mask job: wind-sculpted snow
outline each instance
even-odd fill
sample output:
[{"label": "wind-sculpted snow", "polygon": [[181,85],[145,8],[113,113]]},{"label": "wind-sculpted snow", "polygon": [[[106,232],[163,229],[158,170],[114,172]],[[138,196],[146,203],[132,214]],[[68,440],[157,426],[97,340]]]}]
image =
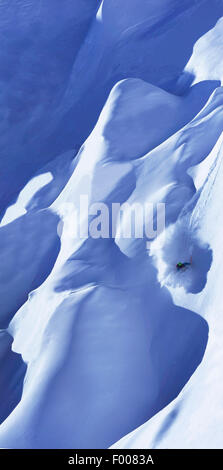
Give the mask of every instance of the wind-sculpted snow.
[{"label": "wind-sculpted snow", "polygon": [[[34,13],[34,2],[2,2],[4,25],[9,36],[8,49],[12,51],[10,74],[14,72],[16,51],[22,52],[20,68],[8,85],[10,99],[3,79],[3,114],[9,102],[8,118],[2,122],[1,198],[0,251],[1,274],[0,297],[0,360],[1,364],[0,393],[0,448],[92,448],[148,446],[158,447],[195,446],[205,447],[209,432],[204,416],[212,429],[218,414],[218,427],[212,435],[212,446],[218,446],[222,437],[220,387],[216,378],[221,362],[221,244],[217,223],[222,204],[222,159],[223,99],[221,55],[223,2],[219,0],[153,0],[134,0],[74,1],[66,0],[62,16],[59,2],[42,3]],[[141,236],[119,237],[126,229],[125,216],[113,220],[112,204],[143,205],[154,204],[153,227],[158,218],[158,205],[165,206],[165,224],[153,239],[147,235],[145,219],[141,228],[137,216],[131,223]],[[109,227],[105,228],[95,208],[87,215],[80,204],[81,197],[87,198],[87,206],[92,208],[97,203],[107,210]],[[178,262],[189,262],[192,256],[192,265],[180,272],[175,268]],[[215,375],[211,409],[206,404]],[[202,426],[202,433],[192,433],[193,421]],[[17,26],[10,20],[12,11],[18,16]],[[25,45],[32,32],[32,40],[27,50]],[[15,37],[19,39],[17,49],[13,48]],[[92,236],[91,225],[97,232],[97,238]],[[41,70],[47,73],[44,83]],[[39,60],[43,68],[37,71]],[[23,86],[24,76],[29,81]],[[51,8],[56,12],[52,19]]]},{"label": "wind-sculpted snow", "polygon": [[29,292],[41,284],[50,272],[56,259],[59,249],[59,240],[57,232],[58,217],[48,210],[34,215],[25,215],[0,229],[0,244],[1,248],[0,259],[1,268],[0,281],[0,306],[1,310],[0,317],[0,327],[7,327],[10,320],[13,315],[26,300]]},{"label": "wind-sculpted snow", "polygon": [[[156,280],[155,271],[147,259],[129,261],[110,240],[106,241],[87,240],[65,264],[50,284],[36,292],[19,312],[10,327],[11,333],[17,331],[14,347],[16,351],[21,349],[24,360],[29,363],[24,390],[24,398],[2,426],[1,435],[1,445],[17,447],[78,447],[105,447],[151,416],[177,395],[201,360],[206,346],[208,328],[206,322],[191,311],[176,307],[167,292],[162,290]],[[174,374],[170,382],[168,374],[174,362]],[[23,340],[25,331],[29,332],[28,342]],[[40,316],[40,301],[44,307],[44,314]],[[175,335],[180,335],[179,341],[174,341]],[[190,343],[190,354],[185,354]],[[35,409],[31,406],[34,398]],[[22,330],[18,325],[22,320]],[[19,430],[14,426],[17,421]],[[23,435],[29,436],[24,440]]]},{"label": "wind-sculpted snow", "polygon": [[[121,79],[132,77],[139,78],[177,94],[187,91],[193,79],[193,72],[183,71],[191,56],[195,42],[215,25],[219,17],[223,15],[222,0],[212,0],[212,7],[209,0],[180,0],[154,1],[142,0],[140,9],[136,0],[112,2],[105,0],[96,16],[100,0],[77,0],[74,7],[72,0],[66,0],[63,8],[52,0],[34,10],[34,1],[21,1],[16,7],[16,15],[10,13],[17,3],[4,0],[2,5],[3,19],[2,34],[5,42],[6,32],[9,39],[6,46],[7,67],[4,58],[2,70],[9,71],[9,76],[3,77],[3,89],[8,91],[3,94],[1,110],[3,114],[2,122],[1,153],[2,163],[0,167],[1,177],[0,182],[1,210],[11,203],[31,176],[48,162],[60,154],[73,149],[74,155],[93,129],[112,87]],[[204,80],[212,80],[212,76],[207,73]],[[217,72],[213,80],[221,80]],[[205,63],[204,67],[209,68],[209,64]],[[209,88],[204,98],[208,97]],[[12,80],[10,88],[8,80]]]},{"label": "wind-sculpted snow", "polygon": [[0,423],[2,423],[13,410],[19,402],[21,398],[23,387],[23,382],[27,368],[22,359],[19,355],[14,353],[11,349],[11,347],[13,340],[10,336],[6,330],[0,330],[0,366],[1,370],[0,381]]},{"label": "wind-sculpted snow", "polygon": [[[0,37],[1,43],[0,60],[1,64],[0,81],[1,92],[0,99],[0,131],[1,135],[0,146],[1,155],[0,162],[0,193],[1,201],[0,210],[4,209],[15,198],[19,191],[32,175],[53,157],[57,156],[60,152],[55,145],[52,156],[46,142],[48,135],[46,131],[47,127],[52,126],[55,119],[55,111],[64,93],[76,57],[98,8],[101,0],[62,0],[46,0],[2,0],[0,4]],[[71,150],[75,153],[75,141],[71,145],[66,146],[65,151]]]},{"label": "wind-sculpted snow", "polygon": [[[222,448],[222,362],[223,358],[222,339],[222,309],[221,305],[222,289],[222,278],[221,269],[222,263],[221,246],[222,242],[219,236],[219,229],[222,225],[222,179],[223,175],[222,154],[222,136],[213,150],[212,164],[205,180],[196,198],[196,204],[191,205],[191,223],[196,225],[199,231],[200,241],[210,244],[213,254],[213,259],[206,286],[199,295],[188,295],[181,289],[170,289],[176,304],[194,308],[198,313],[204,311],[209,325],[209,338],[203,362],[181,393],[178,398],[150,421],[114,445],[115,448],[207,448]],[[203,265],[205,256],[195,261],[195,269],[199,270]]]}]

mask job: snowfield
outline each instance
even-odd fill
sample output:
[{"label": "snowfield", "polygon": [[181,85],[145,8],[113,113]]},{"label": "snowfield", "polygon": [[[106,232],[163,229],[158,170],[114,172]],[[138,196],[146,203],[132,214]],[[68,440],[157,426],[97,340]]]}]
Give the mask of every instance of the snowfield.
[{"label": "snowfield", "polygon": [[[0,448],[146,448],[222,448],[223,338],[222,302],[223,152],[223,0],[62,0],[39,1],[37,6],[33,0],[5,0],[0,3],[1,72],[0,119],[0,267]],[[118,235],[126,228],[126,219],[121,217],[106,237],[102,237],[103,223],[95,210],[88,219],[79,207],[81,196],[87,197],[89,205],[101,204],[101,211],[116,204],[165,206],[165,226],[153,240],[148,240],[145,225],[141,237],[122,238]],[[100,235],[96,239],[85,231],[92,223]],[[192,260],[192,265],[179,272],[175,264]],[[138,216],[132,222],[134,231],[140,230]],[[155,209],[152,222],[155,227],[157,214]]]}]

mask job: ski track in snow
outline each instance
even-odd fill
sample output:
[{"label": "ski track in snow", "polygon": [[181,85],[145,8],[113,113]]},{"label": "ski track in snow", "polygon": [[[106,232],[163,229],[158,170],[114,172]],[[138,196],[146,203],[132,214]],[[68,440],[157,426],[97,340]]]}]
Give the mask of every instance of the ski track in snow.
[{"label": "ski track in snow", "polygon": [[[221,58],[223,50],[223,0],[188,0],[142,1],[139,9],[138,0],[93,0],[64,1],[63,14],[59,0],[50,1],[37,9],[33,1],[20,0],[15,7],[8,0],[0,5],[0,35],[4,40],[6,53],[1,52],[4,72],[1,77],[1,148],[0,301],[0,448],[169,448],[220,447],[222,441],[221,368],[222,359],[221,284],[222,275],[221,222],[222,191],[223,71]],[[142,203],[166,203],[166,228],[147,250],[147,237],[122,239],[117,235],[107,239],[76,239],[70,236],[69,228],[81,194],[88,195],[89,203]],[[175,263],[189,261],[192,255],[192,266],[179,273]],[[119,229],[126,223],[121,219]],[[20,63],[15,62],[20,52]],[[17,19],[12,21],[12,11]]]}]

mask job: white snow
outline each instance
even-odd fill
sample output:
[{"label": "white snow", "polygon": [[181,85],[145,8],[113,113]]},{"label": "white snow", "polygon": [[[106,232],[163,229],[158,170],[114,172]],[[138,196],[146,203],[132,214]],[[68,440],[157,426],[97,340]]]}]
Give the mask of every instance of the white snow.
[{"label": "white snow", "polygon": [[6,225],[14,220],[20,216],[26,214],[26,206],[34,194],[48,183],[53,180],[51,173],[46,173],[35,177],[29,181],[29,182],[21,192],[16,203],[8,208],[1,222],[0,226]]},{"label": "white snow", "polygon": [[[10,56],[9,67],[2,61],[6,76],[1,77],[1,157],[0,294],[0,448],[19,448],[218,448],[222,446],[222,355],[222,267],[223,91],[222,82],[223,0],[140,0],[132,0],[76,1],[64,0],[63,12],[59,1],[50,1],[36,9],[33,1],[19,1],[16,7],[8,0],[1,4],[0,36],[7,32],[6,48]],[[142,238],[120,238],[118,234],[126,223],[123,216],[111,238],[75,237],[76,229],[83,230],[97,217],[92,213],[88,219],[79,206],[81,196],[88,197],[89,205],[99,202],[111,207],[112,203],[127,204],[166,203],[166,229],[148,246],[144,226]],[[192,255],[192,266],[183,272],[176,271],[176,263],[189,261]],[[22,50],[21,63],[16,65],[16,55]]]}]

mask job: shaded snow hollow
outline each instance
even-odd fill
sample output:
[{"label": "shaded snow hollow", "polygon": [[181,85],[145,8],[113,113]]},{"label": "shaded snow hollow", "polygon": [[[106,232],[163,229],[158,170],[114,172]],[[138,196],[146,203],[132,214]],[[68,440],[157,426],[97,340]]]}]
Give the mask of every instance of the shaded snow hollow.
[{"label": "shaded snow hollow", "polygon": [[[0,4],[0,35],[5,41],[5,53],[0,52],[3,72],[1,76],[1,142],[0,307],[0,448],[89,448],[208,447],[220,447],[222,442],[222,331],[221,308],[222,271],[221,224],[222,191],[223,73],[221,58],[223,50],[223,0],[140,0],[132,0],[76,1],[64,0],[63,7],[55,0],[36,6],[34,1],[8,2]],[[89,203],[141,203],[166,204],[166,228],[148,248],[147,237],[120,239],[116,233],[108,239],[72,238],[69,229],[82,194],[89,196]],[[179,274],[175,263],[188,261],[192,255],[192,266]],[[87,223],[82,216],[80,225]]]}]

